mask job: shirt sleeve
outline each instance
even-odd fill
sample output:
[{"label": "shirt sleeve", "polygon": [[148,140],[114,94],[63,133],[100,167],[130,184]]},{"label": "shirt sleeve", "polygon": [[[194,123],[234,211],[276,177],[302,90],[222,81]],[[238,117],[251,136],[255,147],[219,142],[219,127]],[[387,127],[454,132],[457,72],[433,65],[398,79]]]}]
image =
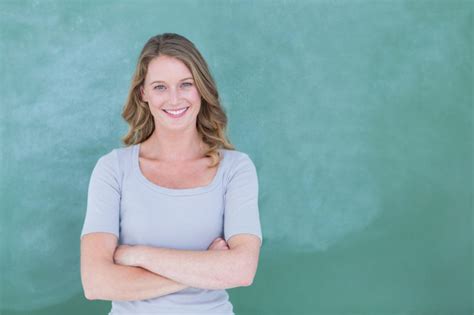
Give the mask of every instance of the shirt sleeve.
[{"label": "shirt sleeve", "polygon": [[114,150],[99,158],[92,172],[89,183],[87,201],[87,207],[86,214],[81,234],[81,239],[84,234],[95,232],[106,232],[114,234],[119,238],[119,218],[121,193],[119,171],[117,151]]},{"label": "shirt sleeve", "polygon": [[255,165],[247,154],[244,153],[237,158],[232,168],[224,197],[224,234],[226,242],[234,235],[242,233],[247,233],[256,235],[263,241],[259,216],[258,195],[259,191],[257,174]]}]

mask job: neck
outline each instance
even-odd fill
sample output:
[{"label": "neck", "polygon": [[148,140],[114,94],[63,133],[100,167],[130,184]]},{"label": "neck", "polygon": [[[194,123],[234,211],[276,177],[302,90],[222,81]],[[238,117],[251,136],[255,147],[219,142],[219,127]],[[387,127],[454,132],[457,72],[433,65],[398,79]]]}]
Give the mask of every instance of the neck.
[{"label": "neck", "polygon": [[176,131],[172,130],[155,130],[149,138],[141,144],[141,148],[142,156],[166,162],[182,162],[202,158],[206,147],[202,140],[200,138],[196,128],[190,129]]}]

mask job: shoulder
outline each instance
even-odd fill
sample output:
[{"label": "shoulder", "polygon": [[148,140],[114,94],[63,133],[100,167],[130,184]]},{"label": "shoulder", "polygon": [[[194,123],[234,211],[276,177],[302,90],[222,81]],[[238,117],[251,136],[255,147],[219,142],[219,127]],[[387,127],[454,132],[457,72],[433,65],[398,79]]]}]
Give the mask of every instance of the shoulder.
[{"label": "shoulder", "polygon": [[135,145],[128,145],[130,146],[125,146],[113,148],[109,153],[114,152],[119,157],[123,155],[130,155],[135,147],[137,146]]},{"label": "shoulder", "polygon": [[96,168],[105,169],[118,174],[121,165],[125,165],[124,160],[131,158],[131,152],[134,146],[129,146],[127,147],[118,147],[107,150],[104,154],[100,155],[96,163]]},{"label": "shoulder", "polygon": [[105,154],[99,158],[109,162],[115,163],[122,164],[124,160],[131,159],[135,145],[129,145],[131,146],[120,147],[116,147],[111,149]]},{"label": "shoulder", "polygon": [[236,166],[242,164],[253,164],[253,162],[249,154],[246,153],[241,151],[235,150],[224,149],[220,149],[221,153],[222,151],[224,155],[224,157],[231,166]]},{"label": "shoulder", "polygon": [[229,179],[233,177],[237,174],[246,173],[251,173],[255,175],[257,171],[254,163],[250,155],[244,152],[235,150],[221,149],[224,154],[224,159],[226,162],[228,173]]}]

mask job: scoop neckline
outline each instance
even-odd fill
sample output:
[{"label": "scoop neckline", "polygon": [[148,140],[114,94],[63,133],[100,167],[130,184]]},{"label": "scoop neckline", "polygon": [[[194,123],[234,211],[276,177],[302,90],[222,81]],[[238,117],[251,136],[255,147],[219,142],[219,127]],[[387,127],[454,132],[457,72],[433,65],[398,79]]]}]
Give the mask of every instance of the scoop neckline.
[{"label": "scoop neckline", "polygon": [[224,150],[218,149],[222,157],[219,163],[217,171],[212,180],[208,185],[188,188],[180,188],[178,189],[161,186],[154,183],[144,176],[140,168],[139,163],[139,153],[140,143],[134,145],[133,150],[133,168],[135,173],[143,184],[158,192],[170,195],[189,195],[198,194],[210,191],[217,187],[218,179],[222,170],[222,166],[224,158]]}]

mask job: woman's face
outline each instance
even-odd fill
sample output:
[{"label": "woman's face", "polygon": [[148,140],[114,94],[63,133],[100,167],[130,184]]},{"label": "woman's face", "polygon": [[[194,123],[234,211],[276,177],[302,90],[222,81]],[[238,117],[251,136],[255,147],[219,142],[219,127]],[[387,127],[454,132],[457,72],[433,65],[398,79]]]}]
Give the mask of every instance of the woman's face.
[{"label": "woman's face", "polygon": [[[195,85],[191,72],[183,62],[176,58],[163,55],[152,60],[149,64],[144,84],[142,88],[142,100],[148,103],[152,114],[155,120],[155,124],[159,124],[158,128],[177,129],[187,128],[196,126],[196,121],[201,105],[201,97]],[[176,112],[166,112],[166,110],[171,111]],[[184,113],[181,109],[185,109]]]}]

